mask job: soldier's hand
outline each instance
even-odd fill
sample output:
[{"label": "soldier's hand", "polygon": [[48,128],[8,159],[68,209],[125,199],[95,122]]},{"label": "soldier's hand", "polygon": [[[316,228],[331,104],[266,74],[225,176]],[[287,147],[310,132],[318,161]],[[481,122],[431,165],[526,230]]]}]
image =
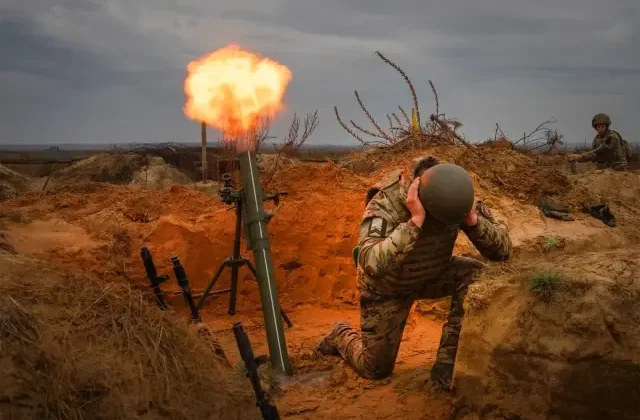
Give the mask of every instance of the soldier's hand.
[{"label": "soldier's hand", "polygon": [[408,191],[407,199],[406,204],[412,216],[411,220],[416,226],[421,227],[424,222],[426,216],[426,212],[418,196],[418,189],[420,181],[420,178],[416,178],[411,185]]},{"label": "soldier's hand", "polygon": [[579,154],[569,154],[567,157],[568,161],[575,161],[579,160],[580,156]]},{"label": "soldier's hand", "polygon": [[477,210],[477,199],[478,198],[474,197],[473,204],[471,210],[468,214],[463,222],[467,226],[471,227],[475,226],[478,222],[478,218],[476,208]]}]

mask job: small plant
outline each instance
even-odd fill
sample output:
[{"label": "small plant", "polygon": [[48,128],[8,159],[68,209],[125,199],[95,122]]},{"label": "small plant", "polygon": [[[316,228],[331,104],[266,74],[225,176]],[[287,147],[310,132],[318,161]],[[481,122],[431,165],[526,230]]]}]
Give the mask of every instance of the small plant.
[{"label": "small plant", "polygon": [[536,271],[529,277],[529,290],[533,293],[535,297],[541,300],[546,301],[550,300],[555,291],[559,289],[565,277],[560,273],[549,271]]},{"label": "small plant", "polygon": [[560,249],[564,247],[565,243],[564,244],[564,240],[565,239],[554,236],[549,236],[545,238],[544,238],[542,242],[541,247],[543,252],[547,252],[553,249]]}]

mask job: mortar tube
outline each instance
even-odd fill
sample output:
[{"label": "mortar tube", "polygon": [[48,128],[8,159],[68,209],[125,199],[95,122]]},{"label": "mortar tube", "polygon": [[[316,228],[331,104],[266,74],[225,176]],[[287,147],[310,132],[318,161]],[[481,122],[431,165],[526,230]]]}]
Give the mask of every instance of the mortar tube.
[{"label": "mortar tube", "polygon": [[291,375],[291,367],[288,355],[275,279],[275,274],[269,242],[263,203],[263,192],[260,185],[255,152],[249,151],[238,154],[240,170],[242,180],[242,192],[244,200],[245,220],[244,222],[249,236],[251,248],[253,253],[260,295],[270,357],[272,365],[287,375]]}]

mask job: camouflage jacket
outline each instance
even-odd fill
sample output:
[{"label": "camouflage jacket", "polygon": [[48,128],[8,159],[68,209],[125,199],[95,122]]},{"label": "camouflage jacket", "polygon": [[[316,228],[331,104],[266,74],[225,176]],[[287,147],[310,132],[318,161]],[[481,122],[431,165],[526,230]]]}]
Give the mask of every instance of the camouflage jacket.
[{"label": "camouflage jacket", "polygon": [[459,231],[462,230],[485,258],[496,261],[503,261],[509,258],[512,253],[512,243],[507,231],[498,225],[485,205],[480,201],[477,206],[478,222],[474,227],[456,225],[452,226],[445,226],[427,218],[421,229],[408,222],[412,215],[405,206],[409,183],[403,187],[399,171],[393,173],[386,181],[380,184],[379,190],[368,203],[359,229],[358,286],[362,290],[385,296],[402,296],[418,292],[430,283],[438,282],[439,276],[449,263]]},{"label": "camouflage jacket", "polygon": [[580,161],[596,161],[599,168],[613,167],[615,169],[619,169],[626,168],[627,164],[627,151],[619,135],[614,130],[608,130],[603,136],[598,135],[593,139],[592,150],[585,152],[580,155]]}]

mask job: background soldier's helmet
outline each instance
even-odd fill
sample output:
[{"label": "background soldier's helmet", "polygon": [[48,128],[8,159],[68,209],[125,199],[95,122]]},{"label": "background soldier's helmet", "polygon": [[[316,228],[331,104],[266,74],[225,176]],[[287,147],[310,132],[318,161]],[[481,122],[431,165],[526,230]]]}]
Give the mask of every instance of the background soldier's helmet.
[{"label": "background soldier's helmet", "polygon": [[594,129],[597,125],[602,124],[606,125],[608,128],[611,124],[611,120],[609,116],[607,114],[603,113],[599,113],[594,116],[592,120],[592,126]]},{"label": "background soldier's helmet", "polygon": [[423,172],[428,169],[440,163],[437,158],[431,155],[426,155],[414,160],[410,168],[410,171],[412,175],[412,179],[417,178],[415,177],[420,177]]},{"label": "background soldier's helmet", "polygon": [[447,225],[454,225],[462,222],[471,210],[474,202],[474,187],[473,182],[467,171],[458,165],[452,164],[437,164],[429,170],[428,183],[421,182],[418,193],[422,204],[427,212],[436,219]]}]

